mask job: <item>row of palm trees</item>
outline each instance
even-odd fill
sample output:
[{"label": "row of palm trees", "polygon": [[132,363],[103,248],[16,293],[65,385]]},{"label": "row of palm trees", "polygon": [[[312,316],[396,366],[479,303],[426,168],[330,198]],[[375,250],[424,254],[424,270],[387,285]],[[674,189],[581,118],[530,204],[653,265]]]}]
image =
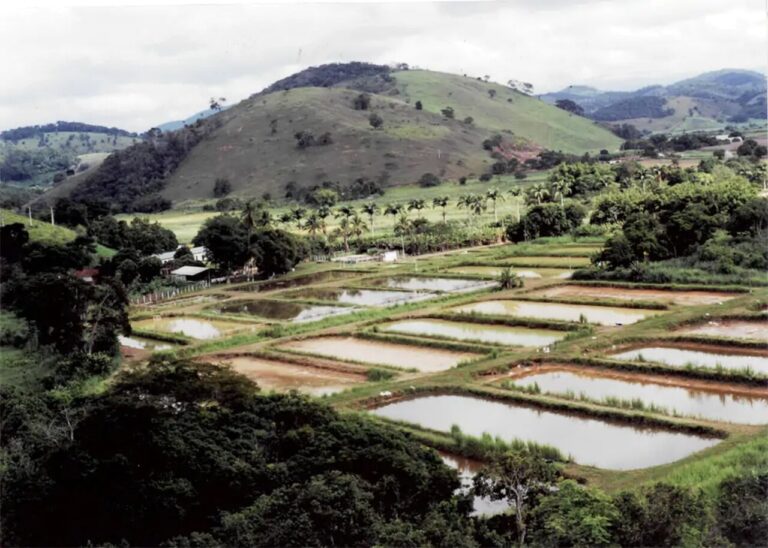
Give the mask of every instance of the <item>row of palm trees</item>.
[{"label": "row of palm trees", "polygon": [[[250,232],[257,226],[267,226],[278,222],[287,228],[294,226],[299,230],[305,230],[310,236],[327,235],[328,221],[329,216],[340,220],[334,235],[341,236],[347,249],[349,238],[360,237],[367,230],[375,236],[375,218],[380,214],[393,217],[393,229],[402,228],[409,222],[409,214],[415,211],[419,218],[423,218],[422,211],[430,207],[425,199],[412,199],[405,203],[390,203],[380,207],[374,202],[369,202],[362,205],[359,210],[349,205],[341,205],[334,209],[328,206],[321,206],[315,209],[295,206],[274,219],[265,204],[252,201],[246,203],[241,216],[241,220]],[[467,194],[459,196],[455,201],[457,208],[467,210],[468,220],[473,216],[477,218],[486,211],[491,202],[494,219],[498,223],[497,204],[505,201],[504,193],[497,189],[490,189],[483,194]],[[448,195],[432,198],[431,209],[442,209],[442,221],[446,223],[448,207],[453,203]],[[517,217],[519,222],[521,189],[515,188],[507,192],[517,199]]]}]

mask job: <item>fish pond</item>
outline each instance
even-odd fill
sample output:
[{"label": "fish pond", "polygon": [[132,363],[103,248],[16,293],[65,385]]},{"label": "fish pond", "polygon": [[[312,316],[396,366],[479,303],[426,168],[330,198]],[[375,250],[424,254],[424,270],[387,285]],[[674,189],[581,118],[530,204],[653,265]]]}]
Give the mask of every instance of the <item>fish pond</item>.
[{"label": "fish pond", "polygon": [[354,289],[340,288],[314,287],[296,290],[280,295],[281,298],[302,299],[328,301],[349,305],[381,307],[392,306],[414,301],[427,299],[433,297],[432,293],[391,290]]},{"label": "fish pond", "polygon": [[677,332],[681,334],[698,335],[727,338],[754,340],[768,342],[768,321],[728,320],[720,320],[716,321],[712,321],[702,324],[684,328]]},{"label": "fish pond", "polygon": [[601,325],[620,325],[631,324],[660,313],[656,310],[590,305],[584,305],[544,302],[506,300],[489,300],[458,306],[451,310],[461,313],[473,313],[491,315],[500,315],[578,322],[583,318],[589,323]]},{"label": "fish pond", "polygon": [[412,291],[439,292],[446,292],[448,293],[470,291],[495,287],[496,283],[483,280],[454,278],[447,278],[420,276],[391,276],[393,277],[377,278],[370,280],[364,280],[362,283],[369,286]]},{"label": "fish pond", "polygon": [[258,282],[249,283],[231,288],[232,291],[255,292],[261,292],[278,290],[329,282],[358,277],[364,273],[351,271],[337,270],[328,270],[286,279],[280,278]]},{"label": "fish pond", "polygon": [[119,344],[123,347],[139,350],[146,350],[151,352],[169,350],[177,346],[168,342],[155,340],[149,338],[134,336],[128,336],[118,335]]},{"label": "fish pond", "polygon": [[293,341],[278,347],[286,349],[344,360],[373,364],[377,364],[406,369],[415,369],[421,372],[433,372],[445,370],[454,367],[460,363],[478,358],[479,354],[405,344],[395,343],[351,337],[328,336],[330,337],[316,337]]},{"label": "fish pond", "polygon": [[[535,269],[513,268],[512,270],[515,275],[522,278],[538,279],[543,278],[556,278],[565,279],[570,277],[573,271],[569,269],[559,268],[539,268]],[[471,274],[488,277],[498,278],[505,267],[499,266],[477,265],[470,265],[448,268],[447,272],[462,274]]]},{"label": "fish pond", "polygon": [[504,263],[510,266],[535,266],[567,268],[572,269],[587,266],[591,263],[589,257],[575,256],[576,257],[558,256],[512,256],[504,259]]},{"label": "fish pond", "polygon": [[425,428],[446,432],[455,424],[466,434],[479,437],[485,433],[508,441],[519,439],[554,446],[580,464],[615,470],[628,470],[660,465],[676,461],[696,452],[714,446],[719,440],[685,433],[645,428],[541,410],[476,397],[452,395],[419,396],[418,397],[389,404],[373,410],[373,414],[390,419],[409,422]]},{"label": "fish pond", "polygon": [[255,381],[262,390],[284,392],[294,390],[315,396],[319,396],[336,393],[365,381],[365,375],[330,369],[299,365],[287,362],[248,356],[237,356],[217,355],[209,358],[214,361],[228,363],[236,371]]},{"label": "fish pond", "polygon": [[668,346],[646,346],[610,355],[610,358],[625,361],[655,362],[674,367],[684,367],[688,365],[698,367],[715,368],[719,367],[730,370],[743,370],[748,368],[757,373],[768,375],[768,356],[759,354],[750,354],[736,350],[729,351],[725,349],[719,350],[703,349],[692,349]]},{"label": "fish pond", "polygon": [[600,298],[624,300],[651,301],[665,302],[680,305],[707,305],[720,303],[738,297],[739,293],[734,293],[711,291],[686,291],[639,288],[628,288],[587,285],[569,285],[565,284],[532,291],[528,294],[544,297],[573,297]]},{"label": "fish pond", "polygon": [[[483,465],[481,462],[464,457],[439,451],[439,453],[444,463],[457,471],[462,486],[457,490],[457,494],[468,494],[473,487],[474,476],[482,469]],[[485,497],[473,496],[473,510],[471,515],[494,515],[504,513],[510,508],[510,504],[505,500],[493,500],[489,497]]]},{"label": "fish pond", "polygon": [[240,300],[220,306],[217,310],[223,314],[234,314],[249,315],[271,320],[286,321],[297,323],[320,320],[327,317],[354,312],[357,309],[346,306],[316,305],[273,300],[256,300],[244,301]]},{"label": "fish pond", "polygon": [[583,395],[594,401],[604,401],[608,399],[616,399],[624,401],[639,400],[646,406],[652,405],[681,415],[744,424],[768,424],[768,391],[761,397],[720,390],[705,390],[662,382],[655,382],[647,377],[641,377],[629,375],[613,375],[601,372],[574,368],[547,367],[542,369],[536,368],[530,373],[511,381],[516,387],[529,388],[537,387],[543,393],[576,397]]},{"label": "fish pond", "polygon": [[467,322],[450,321],[438,319],[425,318],[423,319],[408,319],[385,324],[379,326],[380,330],[420,336],[433,336],[495,344],[518,346],[540,347],[550,345],[564,338],[567,332],[547,329],[535,329],[523,327]]},{"label": "fish pond", "polygon": [[196,339],[206,340],[215,339],[239,330],[255,330],[262,326],[239,323],[190,317],[160,317],[151,319],[140,320],[132,323],[133,327],[137,329],[180,334]]}]

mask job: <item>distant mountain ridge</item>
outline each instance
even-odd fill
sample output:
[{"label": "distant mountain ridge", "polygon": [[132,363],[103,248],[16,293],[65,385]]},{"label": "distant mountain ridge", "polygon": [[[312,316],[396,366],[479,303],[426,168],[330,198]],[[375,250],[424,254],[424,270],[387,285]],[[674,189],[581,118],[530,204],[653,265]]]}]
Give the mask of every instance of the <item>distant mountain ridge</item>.
[{"label": "distant mountain ridge", "polygon": [[729,123],[737,123],[766,118],[766,76],[758,72],[741,69],[723,69],[706,73],[665,86],[657,85],[647,86],[634,91],[602,91],[592,87],[579,85],[570,86],[560,91],[539,95],[542,100],[554,104],[559,100],[567,99],[575,102],[584,109],[585,116],[595,120],[611,122],[636,122],[641,129],[658,130],[687,130],[696,129],[696,125],[714,128]]}]

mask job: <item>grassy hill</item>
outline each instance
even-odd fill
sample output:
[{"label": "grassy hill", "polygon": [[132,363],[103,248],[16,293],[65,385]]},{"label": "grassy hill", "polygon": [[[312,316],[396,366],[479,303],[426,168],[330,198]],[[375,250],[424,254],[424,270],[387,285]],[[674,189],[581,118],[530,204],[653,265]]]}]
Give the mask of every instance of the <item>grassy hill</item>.
[{"label": "grassy hill", "polygon": [[[45,222],[32,218],[31,223],[27,216],[18,214],[6,209],[0,209],[0,224],[5,225],[16,223],[20,223],[24,225],[30,236],[30,240],[34,241],[38,241],[61,245],[73,240],[77,237],[77,233],[73,230],[63,226],[53,226],[49,222]],[[115,254],[114,250],[97,243],[97,256],[109,257]]]},{"label": "grassy hill", "polygon": [[[379,181],[385,186],[412,184],[424,173],[431,172],[448,179],[481,174],[494,162],[482,147],[482,141],[502,131],[510,139],[517,139],[534,152],[546,148],[575,153],[619,148],[621,140],[592,122],[501,86],[455,75],[419,70],[394,72],[396,94],[380,95],[373,94],[369,110],[354,110],[353,102],[360,92],[342,87],[306,87],[255,95],[213,118],[222,125],[194,147],[182,163],[168,178],[162,195],[178,205],[187,200],[210,199],[215,179],[224,177],[230,181],[236,196],[260,196],[266,191],[277,197],[284,195],[286,183],[294,182],[301,188],[328,181],[337,181],[345,185],[361,177]],[[294,134],[309,130],[316,136],[330,132],[333,143],[299,150]],[[373,112],[384,120],[382,128],[372,129],[368,119]],[[445,118],[440,111],[448,105],[454,109],[455,119]],[[416,100],[423,102],[423,111],[414,107]]]}]

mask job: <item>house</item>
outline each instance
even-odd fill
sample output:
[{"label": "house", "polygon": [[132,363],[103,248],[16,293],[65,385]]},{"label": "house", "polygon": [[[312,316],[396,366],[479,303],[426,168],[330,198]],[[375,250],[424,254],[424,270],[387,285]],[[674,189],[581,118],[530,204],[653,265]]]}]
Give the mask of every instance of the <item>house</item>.
[{"label": "house", "polygon": [[83,268],[85,269],[78,270],[74,272],[74,276],[88,283],[95,283],[99,276],[100,272],[98,268]]},{"label": "house", "polygon": [[[203,246],[198,246],[190,248],[190,252],[191,252],[195,261],[206,262],[207,249]],[[161,262],[161,263],[165,264],[174,260],[175,253],[183,246],[179,245],[175,250],[161,253],[153,255],[153,256],[158,258]]]},{"label": "house", "polygon": [[199,281],[208,279],[211,269],[207,267],[184,266],[170,272],[171,277],[179,281]]}]

